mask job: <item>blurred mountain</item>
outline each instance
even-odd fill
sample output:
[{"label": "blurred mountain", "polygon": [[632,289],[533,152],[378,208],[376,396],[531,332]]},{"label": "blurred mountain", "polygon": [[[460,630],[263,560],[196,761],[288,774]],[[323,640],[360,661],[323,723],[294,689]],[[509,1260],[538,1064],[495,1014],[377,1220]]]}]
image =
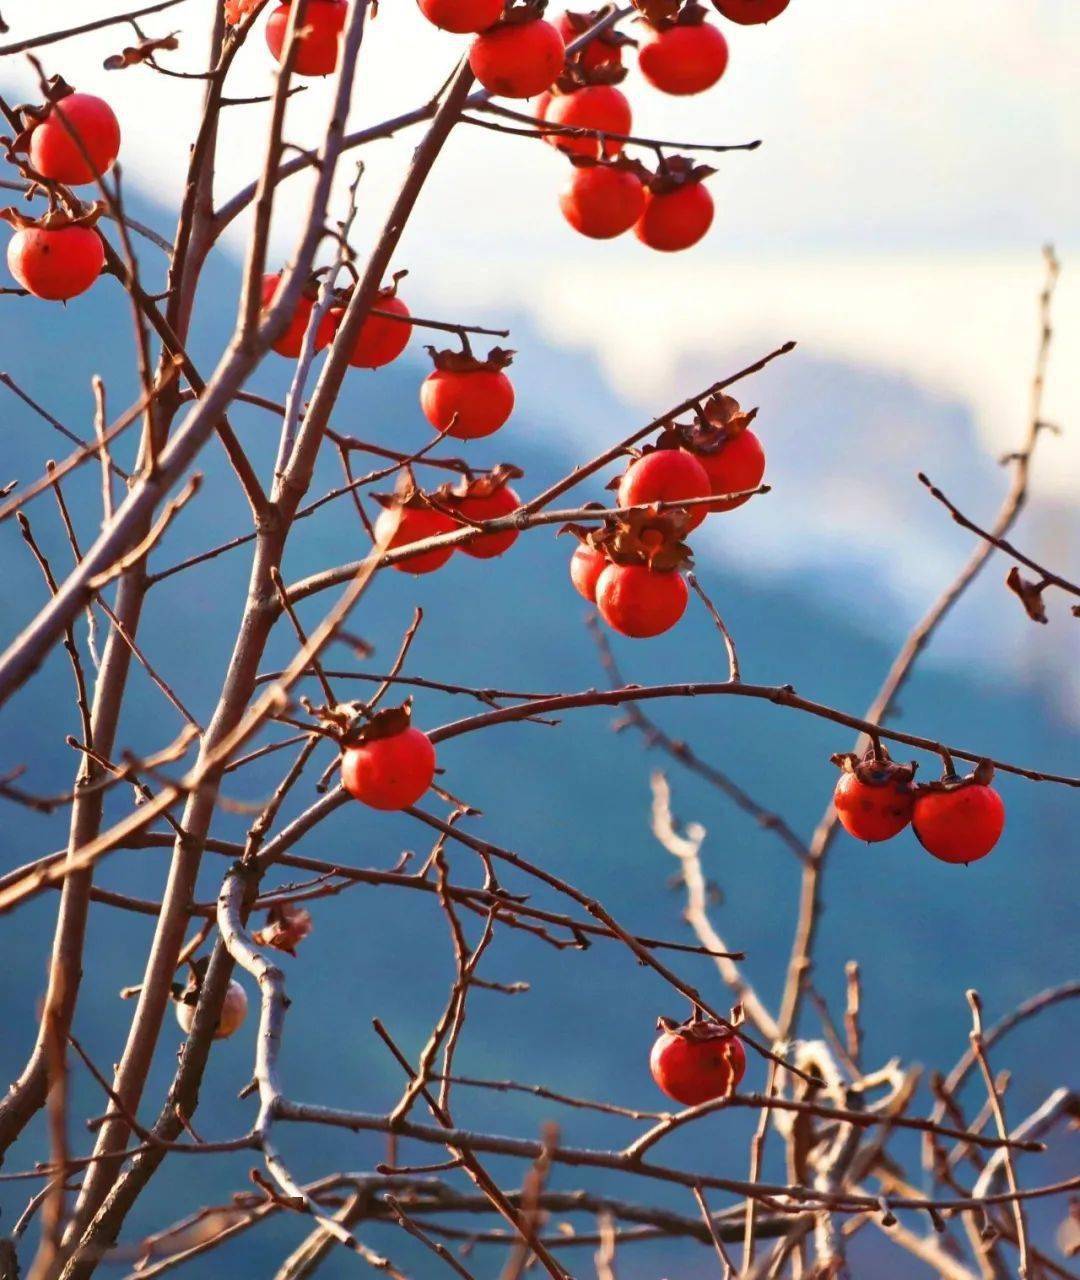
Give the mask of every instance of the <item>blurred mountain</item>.
[{"label": "blurred mountain", "polygon": [[[991,511],[1002,477],[972,458],[973,427],[963,408],[874,371],[793,358],[747,384],[745,402],[761,404],[776,492],[710,527],[699,551],[699,573],[737,639],[747,681],[792,684],[804,695],[858,713],[869,703],[900,638],[971,545],[909,478],[924,464],[973,512]],[[839,838],[831,855],[815,983],[830,1001],[840,1000],[845,959],[863,962],[867,1063],[901,1057],[947,1069],[967,1047],[966,987],[981,990],[990,1020],[1076,971],[1074,794],[1004,777],[1009,827],[995,855],[969,870],[934,863],[908,834],[880,849]],[[748,951],[747,973],[768,1003],[778,998],[796,904],[798,868],[778,842],[702,783],[613,729],[611,711],[572,713],[560,727],[527,723],[454,739],[440,753],[446,787],[483,811],[469,827],[597,895],[626,927],[676,939],[685,936],[671,861],[648,833],[649,769],[669,768],[678,814],[709,827],[704,866],[720,890],[716,924],[731,945]],[[317,905],[315,932],[292,963],[284,1074],[292,1097],[375,1111],[394,1105],[401,1076],[369,1028],[378,1015],[409,1053],[417,1053],[448,994],[452,951],[443,922],[429,897],[359,887]],[[477,991],[456,1065],[462,1074],[524,1080],[641,1107],[660,1104],[644,1066],[656,1015],[682,1013],[669,991],[614,944],[599,942],[583,955],[504,928],[480,972],[490,980],[530,982],[524,996]],[[417,603],[426,613],[406,671],[462,684],[548,690],[587,688],[604,680],[565,567],[571,549],[550,530],[527,534],[503,560],[485,564],[460,556],[431,578],[380,574],[350,624],[377,647],[369,671],[386,668]],[[918,670],[893,723],[1026,765],[1074,773],[1080,744],[1053,654],[1067,620],[1034,628],[1003,595],[1000,564],[948,623],[941,657]],[[739,698],[650,705],[656,719],[809,835],[834,785],[828,755],[850,741],[836,726]],[[134,398],[129,311],[108,280],[64,310],[4,298],[2,362],[26,391],[73,431],[90,431],[90,373],[104,375],[113,416]],[[468,449],[479,465],[510,459],[525,467],[524,493],[535,491],[634,426],[632,418],[579,352],[545,349],[517,326],[519,411],[504,431]],[[156,587],[139,642],[202,724],[208,719],[238,619],[250,557],[243,547]],[[77,731],[67,660],[59,652],[0,715],[0,774],[25,762],[25,787],[46,795],[69,787],[75,762],[63,736]],[[95,909],[76,1034],[103,1067],[117,1058],[130,1013],[115,990],[137,980],[153,921]],[[14,1077],[24,1060],[30,1016],[41,989],[55,898],[47,894],[6,919],[0,1001],[0,1081]],[[415,396],[423,365],[413,356],[377,374],[351,373],[334,425],[392,448],[417,448],[427,437]],[[127,1223],[127,1241],[247,1185],[248,1155],[168,1164]],[[206,485],[153,556],[156,569],[246,530],[246,509],[220,450],[211,442],[199,461]],[[675,632],[652,642],[614,644],[628,681],[716,679],[725,671],[722,647],[703,610],[693,609]],[[1015,1068],[1009,1115],[1019,1118],[1062,1082],[1077,1014],[1067,1009],[1028,1026],[993,1054],[995,1068]],[[363,866],[392,867],[404,848],[424,856],[429,833],[406,820],[348,807],[312,834],[302,851]],[[234,1136],[250,1125],[254,1104],[234,1100],[250,1074],[251,1029],[216,1049],[197,1122],[204,1137]],[[285,562],[287,581],[361,555],[366,543],[353,507],[339,501],[298,526]],[[70,446],[1,387],[5,441],[0,481],[30,481]],[[743,1177],[751,1118],[721,1116],[668,1140],[663,1158]],[[300,1131],[281,1135],[298,1176],[370,1167],[386,1153],[375,1138]],[[0,527],[5,580],[0,625],[6,642],[46,596],[39,574],[10,522]],[[305,1224],[280,1218],[191,1273],[266,1277]],[[235,266],[213,261],[191,352],[205,372],[224,346],[234,313]],[[456,1121],[497,1131],[533,1133],[553,1109],[519,1096],[459,1091]],[[0,871],[63,845],[65,821],[8,805],[0,813]],[[137,668],[119,743],[139,753],[172,739],[178,715]],[[623,1280],[714,1275],[714,1259],[696,1246],[650,1243],[621,1252]],[[100,884],[159,897],[167,854],[117,853],[100,865]],[[257,409],[238,406],[233,423],[266,477],[272,468],[277,419]],[[90,542],[100,519],[99,474],[89,466],[64,486],[82,539]],[[567,1144],[625,1143],[627,1122],[571,1111],[558,1117]],[[916,1280],[922,1268],[859,1234],[856,1274]],[[59,574],[71,561],[50,497],[28,507],[34,530]],[[274,756],[228,782],[230,799],[256,804],[270,793],[287,756]],[[615,1174],[588,1178],[593,1187],[694,1212],[687,1197]],[[467,698],[421,692],[415,706],[420,725],[439,725],[477,709]],[[180,1032],[168,1027],[147,1087],[147,1119],[170,1080]],[[421,1276],[428,1268],[394,1231],[373,1227],[364,1237]],[[702,958],[672,955],[670,962],[724,1004],[726,996]],[[1025,1172],[1047,1183],[1071,1170],[1065,1139]],[[281,398],[289,367],[273,359],[251,388]],[[317,757],[281,820],[309,804],[325,758]],[[482,873],[466,850],[448,849],[454,879],[476,883]],[[26,1168],[42,1151],[38,1128],[10,1155],[9,1169]],[[716,366],[686,370],[690,388],[737,364],[738,353],[718,353]],[[98,1114],[105,1104],[92,1083],[77,1075],[79,1114]],[[22,1211],[26,1190],[0,1183],[3,1224]],[[557,911],[567,904],[510,874],[504,884]],[[274,635],[264,667],[276,669],[294,647],[284,626]],[[341,483],[337,459],[326,452],[312,494]],[[224,863],[208,855],[199,894],[213,900]],[[223,812],[213,834],[236,839],[251,818]],[[478,1277],[497,1275],[501,1251],[470,1261]],[[326,1264],[328,1278],[353,1273],[345,1254]],[[1006,665],[992,658],[1004,635],[1017,637]],[[493,1159],[492,1170],[514,1183],[521,1167]],[[574,1274],[591,1275],[591,1255],[574,1250]],[[305,603],[308,623],[328,608],[331,596]],[[327,666],[356,669],[355,658],[338,648]],[[556,1169],[553,1187],[580,1185],[570,1170]],[[1043,1228],[1052,1210],[1033,1204],[1031,1220]],[[603,496],[594,482],[574,492],[582,501]],[[403,1143],[403,1160],[438,1158]],[[761,1063],[752,1062],[747,1084],[761,1086]],[[131,801],[115,795],[110,817]],[[133,439],[117,453],[129,465]]]}]

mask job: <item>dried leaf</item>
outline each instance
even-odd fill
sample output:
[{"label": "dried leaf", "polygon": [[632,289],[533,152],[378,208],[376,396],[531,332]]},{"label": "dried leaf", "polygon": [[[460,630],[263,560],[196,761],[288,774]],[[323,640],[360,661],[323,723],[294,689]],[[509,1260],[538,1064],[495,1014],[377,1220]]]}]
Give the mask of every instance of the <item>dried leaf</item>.
[{"label": "dried leaf", "polygon": [[313,928],[311,915],[307,910],[289,903],[284,903],[269,909],[266,926],[253,934],[255,941],[262,945],[282,951],[291,956],[296,956],[296,947],[309,936]]},{"label": "dried leaf", "polygon": [[173,51],[179,48],[178,33],[174,32],[167,36],[156,38],[144,38],[134,45],[125,47],[120,53],[105,59],[102,66],[107,70],[120,70],[152,60],[155,54],[161,51]]},{"label": "dried leaf", "polygon": [[1023,578],[1017,566],[1013,566],[1006,577],[1006,585],[1020,600],[1029,618],[1035,622],[1046,624],[1048,621],[1042,596],[1045,584],[1035,583]]}]

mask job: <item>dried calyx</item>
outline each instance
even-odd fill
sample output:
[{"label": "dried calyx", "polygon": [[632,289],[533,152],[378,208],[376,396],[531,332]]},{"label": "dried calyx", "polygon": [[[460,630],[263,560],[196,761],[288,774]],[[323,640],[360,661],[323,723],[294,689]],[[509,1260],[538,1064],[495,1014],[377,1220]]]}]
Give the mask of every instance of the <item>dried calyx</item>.
[{"label": "dried calyx", "polygon": [[682,539],[685,533],[687,520],[685,514],[677,509],[662,511],[654,506],[643,510],[629,512],[625,516],[607,517],[599,528],[593,529],[576,524],[566,524],[559,531],[573,534],[585,545],[599,552],[612,563],[623,565],[642,565],[656,572],[668,572],[692,567],[692,551]]},{"label": "dried calyx", "polygon": [[[382,301],[397,297],[400,280],[408,274],[408,270],[402,270],[393,274],[390,283],[381,287],[377,293],[371,305],[373,310],[378,310]],[[356,288],[356,282],[340,287],[334,291],[335,306],[346,307]]]},{"label": "dried calyx", "polygon": [[[568,10],[562,15],[571,32],[569,43],[589,31],[612,11],[608,7],[585,12]],[[628,46],[636,46],[636,42],[630,37],[613,26],[610,26],[592,38],[589,45],[600,45],[615,48],[622,48]]]},{"label": "dried calyx", "polygon": [[981,760],[970,774],[962,776],[946,770],[939,779],[919,783],[919,792],[951,792],[974,786],[990,786],[995,775],[995,769],[989,760]]},{"label": "dried calyx", "polygon": [[654,195],[670,194],[684,187],[698,184],[718,171],[713,167],[701,164],[689,157],[676,155],[662,157],[656,172],[649,177],[646,184]]},{"label": "dried calyx", "polygon": [[630,157],[623,151],[612,157],[601,157],[568,153],[567,158],[575,168],[584,168],[599,167],[631,173],[643,183],[648,183],[652,177],[652,172],[640,161]]},{"label": "dried calyx", "polygon": [[75,89],[60,76],[56,74],[43,84],[46,101],[41,104],[22,104],[14,108],[12,113],[19,121],[20,131],[9,144],[11,152],[28,152],[30,144],[30,137],[36,127],[45,121],[51,112],[54,104],[74,93]]},{"label": "dried calyx", "polygon": [[527,24],[543,17],[547,6],[547,0],[522,0],[522,3],[508,5],[504,11],[501,19],[492,27],[488,29],[489,33],[502,27]]},{"label": "dried calyx", "polygon": [[491,348],[486,359],[481,359],[474,355],[468,347],[466,336],[463,332],[462,339],[466,349],[460,350],[446,349],[440,350],[431,345],[426,347],[437,370],[448,372],[465,373],[486,371],[491,372],[499,372],[510,366],[515,354],[515,350],[496,347]]},{"label": "dried calyx", "polygon": [[412,698],[408,698],[401,706],[389,708],[378,711],[366,718],[355,716],[346,732],[341,736],[340,743],[342,748],[355,746],[365,743],[397,736],[409,729],[411,725]]},{"label": "dried calyx", "polygon": [[411,472],[401,472],[393,493],[371,493],[372,499],[385,509],[406,508],[421,508],[432,509],[434,505],[429,494],[420,488]]},{"label": "dried calyx", "polygon": [[60,230],[71,227],[93,228],[98,222],[107,208],[102,201],[88,204],[78,204],[70,209],[52,207],[38,217],[29,216],[14,206],[0,209],[0,220],[6,221],[18,230],[34,229],[49,230]]},{"label": "dried calyx", "polygon": [[701,25],[705,20],[707,12],[696,0],[687,0],[686,4],[680,0],[632,0],[634,6],[646,21],[656,30],[663,30],[676,25]]},{"label": "dried calyx", "polygon": [[596,65],[587,65],[580,56],[571,55],[566,64],[563,72],[556,80],[549,90],[553,97],[575,93],[585,87],[600,85],[616,85],[622,82],[627,74],[627,68],[617,62],[607,62]]},{"label": "dried calyx", "polygon": [[657,1030],[697,1043],[729,1037],[734,1029],[743,1021],[742,1006],[735,1006],[728,1024],[723,1024],[712,1019],[696,1015],[681,1023],[664,1016],[657,1017]]},{"label": "dried calyx", "polygon": [[657,438],[657,446],[682,448],[694,453],[709,454],[717,452],[733,439],[747,429],[757,416],[758,408],[744,412],[734,397],[718,394],[705,402],[699,415],[690,423],[670,423]]},{"label": "dried calyx", "polygon": [[853,752],[836,753],[830,757],[832,763],[838,766],[843,772],[854,774],[864,785],[906,789],[911,786],[918,766],[916,762],[901,764],[892,761],[886,748],[882,745],[871,744],[861,757]]},{"label": "dried calyx", "polygon": [[188,1005],[193,1007],[198,1004],[199,999],[209,965],[209,956],[204,956],[188,961],[189,976],[185,984],[174,982],[171,986],[171,997],[175,1002]]},{"label": "dried calyx", "polygon": [[471,499],[486,498],[506,487],[510,481],[521,478],[525,473],[519,467],[508,463],[501,463],[487,471],[467,474],[456,481],[448,481],[428,495],[432,504],[456,516],[462,503]]}]

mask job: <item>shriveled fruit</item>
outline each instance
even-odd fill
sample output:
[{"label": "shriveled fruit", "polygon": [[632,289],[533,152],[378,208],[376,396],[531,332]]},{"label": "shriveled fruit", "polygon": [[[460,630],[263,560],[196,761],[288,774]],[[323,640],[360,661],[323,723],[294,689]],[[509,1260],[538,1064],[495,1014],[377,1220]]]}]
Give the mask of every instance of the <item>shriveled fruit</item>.
[{"label": "shriveled fruit", "polygon": [[[645,454],[631,464],[621,478],[617,489],[617,501],[620,508],[656,502],[675,502],[708,497],[712,491],[708,475],[697,457],[681,449],[657,449]],[[686,532],[696,528],[708,514],[705,505],[686,507]]]},{"label": "shriveled fruit", "polygon": [[661,634],[675,625],[684,613],[688,600],[688,589],[682,576],[677,571],[657,571],[642,565],[613,563],[604,568],[596,583],[596,603],[602,617],[615,630],[628,637],[647,638]]},{"label": "shriveled fruit", "polygon": [[635,233],[642,242],[652,248],[666,252],[679,251],[690,247],[702,239],[711,225],[714,214],[714,205],[710,193],[701,182],[690,182],[669,191],[645,190],[645,208],[635,227]]},{"label": "shriveled fruit", "polygon": [[660,1019],[661,1034],[654,1044],[650,1056],[650,1071],[657,1086],[669,1097],[685,1106],[695,1106],[727,1095],[737,1087],[745,1072],[746,1064],[745,1051],[739,1036],[721,1024],[710,1021],[691,1022],[678,1026],[667,1019]]},{"label": "shriveled fruit", "polygon": [[765,23],[776,17],[787,8],[790,0],[711,0],[715,7],[724,17],[742,25],[755,25]]},{"label": "shriveled fruit", "polygon": [[[629,135],[632,131],[632,114],[630,104],[623,92],[612,84],[586,85],[571,92],[554,94],[546,104],[542,119],[548,124],[595,130],[618,135]],[[553,132],[545,135],[545,140],[568,154],[595,157],[601,154],[600,138],[593,137],[572,137]],[[624,145],[620,139],[604,137],[602,154],[609,157],[618,153]]]},{"label": "shriveled fruit", "polygon": [[[246,1019],[248,1007],[248,997],[242,985],[235,980],[229,980],[218,1023],[212,1038],[218,1040],[229,1038],[236,1032]],[[183,998],[176,1003],[176,1014],[178,1023],[185,1034],[190,1033],[194,1024],[198,998],[197,993],[193,996],[194,1004]]]},{"label": "shriveled fruit", "polygon": [[587,544],[579,544],[575,550],[570,563],[570,577],[575,590],[585,599],[591,603],[596,603],[597,584],[601,575],[610,563],[602,553]]},{"label": "shriveled fruit", "polygon": [[398,732],[364,741],[346,747],[342,754],[341,767],[342,786],[352,797],[372,808],[384,811],[402,810],[416,803],[429,788],[435,775],[436,755],[430,739],[421,731],[409,725]]},{"label": "shriveled fruit", "polygon": [[[458,526],[449,515],[420,504],[401,507],[401,520],[389,544],[390,549],[400,548],[425,539],[455,530]],[[439,569],[450,559],[454,551],[454,547],[438,547],[425,551],[416,553],[394,563],[393,567],[403,572],[415,574],[425,574]],[[376,538],[380,540],[390,526],[394,517],[392,508],[387,508],[379,515],[374,528]]]},{"label": "shriveled fruit", "polygon": [[504,0],[418,0],[419,8],[427,20],[440,29],[456,34],[479,33],[494,25],[503,16]]},{"label": "shriveled fruit", "polygon": [[[271,349],[282,356],[295,359],[299,356],[315,302],[315,298],[305,291],[301,295],[287,329],[272,345]],[[328,311],[322,318],[315,335],[315,351],[323,350],[332,340],[335,325],[331,315]],[[282,278],[279,273],[264,275],[262,287],[262,306],[264,310],[268,309],[273,301]]]},{"label": "shriveled fruit", "polygon": [[458,439],[483,438],[500,429],[509,418],[514,406],[515,396],[513,385],[504,370],[512,354],[496,347],[485,362],[466,354],[431,350],[437,367],[422,383],[420,391],[421,408],[430,423],[438,430]]},{"label": "shriveled fruit", "polygon": [[502,23],[479,35],[470,48],[469,63],[478,81],[493,94],[513,98],[528,98],[543,92],[555,81],[563,70],[565,53],[562,37],[553,25],[539,18],[527,21]]},{"label": "shriveled fruit", "polygon": [[639,66],[645,79],[654,87],[667,94],[683,96],[701,93],[717,83],[726,69],[729,55],[727,41],[719,29],[705,22],[684,25],[680,23],[659,29],[644,23],[638,54]]},{"label": "shriveled fruit", "polygon": [[7,247],[7,262],[12,275],[28,292],[41,299],[65,301],[83,293],[93,285],[100,275],[105,263],[104,248],[100,237],[92,226],[72,225],[54,227],[27,225],[16,231]]},{"label": "shriveled fruit", "polygon": [[30,135],[29,150],[31,164],[36,172],[47,178],[70,185],[86,184],[107,173],[116,161],[121,145],[120,125],[109,104],[97,96],[80,93],[71,93],[55,102],[42,122],[35,127]]},{"label": "shriveled fruit", "polygon": [[869,842],[879,842],[892,838],[907,826],[911,819],[914,803],[912,784],[913,771],[911,767],[894,764],[884,753],[876,756],[871,749],[860,761],[849,753],[833,758],[844,770],[835,788],[834,801],[838,819],[847,832],[857,839]]},{"label": "shriveled fruit", "polygon": [[641,180],[631,168],[597,164],[586,167],[575,166],[559,197],[560,209],[571,226],[580,233],[593,239],[610,239],[628,230],[639,220],[645,204],[645,190]]},{"label": "shriveled fruit", "polygon": [[[340,38],[347,14],[346,0],[308,0],[302,19],[297,31],[294,71],[297,75],[313,77],[329,75],[337,68]],[[267,44],[275,59],[281,62],[283,58],[291,4],[282,3],[270,15],[266,29]]]},{"label": "shriveled fruit", "polygon": [[940,783],[917,788],[912,823],[916,836],[927,851],[943,862],[966,864],[983,858],[993,849],[1001,835],[1005,824],[1005,808],[1000,796],[990,784],[994,770],[980,766],[968,779],[946,779]]},{"label": "shriveled fruit", "polygon": [[[412,334],[412,325],[408,321],[410,313],[405,303],[395,294],[384,291],[377,296],[371,313],[364,319],[348,362],[354,367],[374,369],[390,363],[401,355],[407,346]],[[333,331],[338,329],[344,314],[344,308],[332,308],[330,314]],[[376,311],[390,314],[375,314]]]}]

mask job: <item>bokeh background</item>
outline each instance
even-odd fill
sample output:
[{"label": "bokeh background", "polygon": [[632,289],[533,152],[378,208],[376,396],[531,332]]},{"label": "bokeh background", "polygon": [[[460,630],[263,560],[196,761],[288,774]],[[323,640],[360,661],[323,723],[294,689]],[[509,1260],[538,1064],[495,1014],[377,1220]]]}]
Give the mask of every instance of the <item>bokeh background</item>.
[{"label": "bokeh background", "polygon": [[[530,493],[679,399],[790,337],[799,349],[744,387],[744,403],[758,405],[774,492],[704,529],[695,542],[702,578],[739,640],[745,675],[861,712],[898,644],[972,545],[914,479],[924,469],[976,519],[990,519],[1008,479],[995,460],[1023,435],[1036,342],[1041,243],[1053,239],[1064,262],[1044,416],[1065,430],[1042,436],[1017,543],[1066,573],[1080,561],[1075,508],[1080,466],[1078,98],[1079,23],[1071,0],[986,9],[974,2],[793,3],[764,30],[730,27],[731,68],[717,89],[689,102],[661,98],[630,72],[637,131],[652,136],[764,143],[757,152],[720,157],[715,227],[698,249],[668,258],[627,238],[601,245],[575,237],[556,209],[566,163],[546,145],[463,126],[454,132],[402,243],[403,294],[416,311],[511,328],[520,408],[500,435],[469,448],[478,463],[518,462]],[[990,1019],[1076,971],[1075,794],[1004,778],[1010,825],[994,857],[966,871],[933,863],[909,836],[878,849],[839,839],[832,855],[816,983],[838,1000],[846,958],[863,962],[868,1062],[894,1055],[946,1070],[966,1047],[965,987],[982,990]],[[517,726],[447,744],[446,783],[484,811],[475,829],[574,880],[640,931],[681,937],[680,896],[665,887],[674,866],[648,833],[648,771],[658,762],[596,710],[553,728]],[[293,1006],[284,1070],[293,1097],[373,1110],[393,1105],[401,1080],[369,1027],[375,1015],[415,1054],[446,996],[450,945],[432,904],[359,887],[319,907],[315,933],[288,971]],[[485,963],[487,977],[533,984],[523,997],[476,994],[460,1069],[646,1106],[659,1103],[644,1066],[655,1014],[681,1012],[665,990],[613,945],[562,954],[508,932]],[[458,558],[429,581],[383,574],[354,620],[386,660],[418,602],[427,611],[410,670],[466,683],[552,689],[586,687],[603,678],[565,569],[568,547],[537,531],[494,565]],[[1032,625],[1002,585],[1006,564],[995,559],[922,662],[893,723],[1038,767],[1073,773],[1080,758],[1077,625],[1053,596],[1049,626]],[[70,428],[90,430],[89,374],[102,373],[116,407],[133,395],[130,323],[124,298],[109,283],[63,309],[6,297],[0,310],[0,364]],[[705,868],[722,892],[716,920],[768,1002],[779,992],[795,906],[796,869],[785,849],[697,780],[673,771],[677,812],[706,825]],[[834,728],[770,708],[718,702],[652,708],[658,719],[809,834],[833,786],[828,754],[849,744]],[[45,50],[46,68],[112,100],[124,124],[123,175],[132,212],[168,237],[200,92],[198,83],[100,68],[123,41],[116,30]],[[149,653],[203,723],[210,713],[240,607],[248,557],[243,549],[159,587],[140,636]],[[420,104],[444,79],[464,45],[428,27],[408,0],[387,0],[364,41],[352,123],[359,127]],[[27,763],[26,787],[45,794],[69,786],[75,762],[63,736],[78,729],[62,654],[0,714],[0,773]],[[77,1034],[102,1065],[116,1060],[130,1013],[116,989],[137,980],[152,922],[96,910]],[[56,904],[45,897],[1,922],[0,1081],[15,1077],[26,1055]],[[349,378],[336,425],[393,447],[417,447],[427,436],[415,394],[425,363],[420,339],[395,367]],[[1067,1008],[1007,1040],[993,1061],[1015,1071],[1009,1114],[1018,1118],[1076,1071],[1077,1016]],[[166,1167],[127,1225],[127,1241],[245,1185],[249,1160],[229,1157]],[[155,556],[155,568],[244,530],[244,507],[214,446],[200,460],[206,487]],[[342,811],[303,846],[311,854],[378,867],[425,846],[425,833],[404,821]],[[694,613],[668,638],[616,647],[628,679],[714,678],[723,661],[708,620]],[[192,352],[209,369],[231,332],[246,225],[239,218],[209,265]],[[217,1050],[200,1115],[204,1134],[230,1137],[251,1122],[251,1104],[234,1101],[250,1070],[251,1030]],[[298,529],[285,566],[289,578],[360,555],[364,538],[350,507],[331,506]],[[417,137],[415,131],[365,148],[356,249],[370,245]],[[67,445],[5,391],[1,482],[32,479]],[[10,524],[0,528],[0,630],[6,643],[44,597],[39,575]],[[731,1115],[670,1140],[666,1158],[741,1176],[750,1121]],[[288,1133],[288,1150],[300,1175],[370,1167],[385,1154],[377,1139]],[[189,1274],[269,1276],[304,1225],[279,1219]],[[262,148],[262,107],[231,109],[216,183],[221,201],[255,177]],[[64,820],[6,806],[0,814],[0,872],[64,843]],[[626,1248],[618,1270],[631,1280],[713,1275],[714,1259],[694,1245]],[[121,744],[143,752],[173,737],[177,715],[137,670]],[[552,1108],[499,1095],[461,1093],[458,1119],[498,1131],[534,1133]],[[200,68],[212,4],[192,0],[144,25],[181,34],[175,67]],[[166,859],[157,852],[116,855],[101,867],[101,883],[159,896]],[[0,5],[12,39],[86,17],[76,0]],[[862,1232],[855,1274],[916,1280],[925,1270]],[[629,1137],[624,1123],[570,1112],[560,1117],[567,1143],[619,1144]],[[316,141],[330,90],[316,83],[291,102],[289,138]],[[300,177],[284,188],[274,228],[275,255],[287,259],[307,188]],[[234,93],[258,95],[272,86],[270,59],[256,38],[240,59]],[[273,420],[241,409],[235,423],[267,474],[273,458]],[[1060,1139],[1022,1174],[1047,1182],[1076,1169],[1076,1139]],[[84,541],[100,520],[96,475],[68,485]],[[168,1028],[147,1088],[149,1118],[170,1079],[179,1032]],[[30,508],[35,532],[60,568],[69,554],[47,501]],[[0,86],[10,101],[33,96],[34,78],[20,57],[0,64]],[[387,1228],[365,1236],[422,1276],[428,1264]],[[461,701],[425,694],[416,706],[422,724],[465,715]],[[271,769],[250,771],[231,794],[258,802],[277,781]],[[0,1183],[0,1233],[22,1209],[26,1187]],[[655,1190],[613,1174],[590,1185],[642,1200]],[[288,384],[284,362],[269,363],[252,385],[274,395]],[[9,1157],[9,1169],[25,1168],[43,1150],[36,1130]],[[684,959],[679,969],[723,997],[704,960]],[[84,1115],[103,1109],[91,1081],[76,1082]],[[336,460],[324,458],[313,493],[337,484]],[[212,858],[200,891],[212,900],[223,868]],[[499,1250],[471,1261],[479,1276],[498,1274]],[[1038,1205],[1032,1221],[1052,1236],[1054,1208]],[[235,837],[244,821],[225,814],[214,834]],[[343,1253],[324,1272],[343,1277],[358,1265]],[[574,1274],[593,1274],[588,1249],[572,1254]],[[147,247],[143,271],[160,279],[162,257]],[[454,874],[475,877],[469,858],[453,853]],[[692,1212],[676,1191],[660,1191],[664,1203]],[[282,631],[266,666],[289,654]],[[492,1162],[509,1184],[522,1171]]]}]

